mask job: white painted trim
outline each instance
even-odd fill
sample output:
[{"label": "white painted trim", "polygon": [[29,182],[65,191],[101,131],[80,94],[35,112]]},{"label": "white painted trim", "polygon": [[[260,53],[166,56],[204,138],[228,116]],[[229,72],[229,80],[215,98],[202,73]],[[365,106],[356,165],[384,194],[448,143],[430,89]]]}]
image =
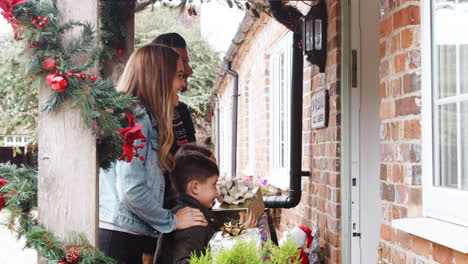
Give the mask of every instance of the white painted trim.
[{"label": "white painted trim", "polygon": [[23,147],[27,146],[28,140],[29,140],[29,136],[27,135],[0,135],[1,138],[3,138],[3,142],[0,142],[0,146],[9,147]]},{"label": "white painted trim", "polygon": [[392,227],[410,234],[432,241],[436,243],[461,252],[467,255],[468,251],[468,228],[466,227],[431,218],[403,218],[403,219],[392,220]]},{"label": "white painted trim", "polygon": [[431,30],[431,6],[429,0],[425,0],[421,2],[421,87],[422,99],[422,114],[421,118],[422,130],[422,184],[423,190],[422,194],[423,202],[423,215],[429,217],[435,218],[452,223],[468,226],[468,212],[466,205],[468,202],[468,192],[459,190],[442,187],[433,186],[434,165],[433,156],[433,133],[432,122],[433,118],[432,111],[432,53]]}]

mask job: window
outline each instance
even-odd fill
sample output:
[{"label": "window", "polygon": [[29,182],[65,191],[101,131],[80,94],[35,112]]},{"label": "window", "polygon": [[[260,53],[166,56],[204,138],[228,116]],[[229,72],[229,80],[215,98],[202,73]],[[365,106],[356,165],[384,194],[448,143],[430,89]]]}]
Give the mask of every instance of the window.
[{"label": "window", "polygon": [[422,31],[422,88],[423,110],[422,116],[423,126],[423,199],[424,212],[427,216],[462,225],[468,226],[468,35],[461,32],[461,25],[468,25],[468,0],[426,0],[424,4]]},{"label": "window", "polygon": [[271,180],[271,184],[283,189],[288,189],[289,187],[290,128],[290,104],[291,82],[292,46],[292,34],[288,33],[278,41],[270,51],[270,73],[271,89],[270,100],[271,104],[270,113],[270,130],[271,154],[270,158]]},{"label": "window", "polygon": [[259,118],[255,115],[259,114],[255,111],[254,102],[254,86],[251,79],[251,77],[249,74],[244,84],[244,94],[247,96],[246,100],[248,112],[247,130],[248,136],[247,149],[248,147],[248,159],[245,170],[243,172],[244,175],[249,176],[255,176],[256,157],[255,152],[256,147],[255,145],[256,141],[255,132],[256,128],[255,123],[256,118]]}]

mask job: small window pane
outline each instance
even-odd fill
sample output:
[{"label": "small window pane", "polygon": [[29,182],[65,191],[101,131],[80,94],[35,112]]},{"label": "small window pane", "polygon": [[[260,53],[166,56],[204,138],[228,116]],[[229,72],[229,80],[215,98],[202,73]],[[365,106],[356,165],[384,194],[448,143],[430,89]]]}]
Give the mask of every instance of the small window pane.
[{"label": "small window pane", "polygon": [[460,45],[460,68],[461,88],[461,94],[468,94],[468,43],[466,44]]},{"label": "small window pane", "polygon": [[462,143],[461,147],[462,147],[461,151],[462,181],[462,189],[464,190],[468,190],[468,101],[465,101],[461,103],[461,135],[462,135],[461,139]]},{"label": "small window pane", "polygon": [[457,172],[457,136],[456,103],[438,106],[438,140],[438,153],[439,161],[437,162],[439,165],[439,175],[436,175],[435,184],[440,186],[447,187],[457,188],[458,179]]},{"label": "small window pane", "polygon": [[437,52],[438,64],[435,66],[436,70],[436,74],[438,90],[438,98],[440,99],[456,95],[456,45],[438,45],[436,51]]},{"label": "small window pane", "polygon": [[322,20],[320,19],[316,19],[315,22],[315,33],[314,37],[315,49],[318,50],[322,50]]}]

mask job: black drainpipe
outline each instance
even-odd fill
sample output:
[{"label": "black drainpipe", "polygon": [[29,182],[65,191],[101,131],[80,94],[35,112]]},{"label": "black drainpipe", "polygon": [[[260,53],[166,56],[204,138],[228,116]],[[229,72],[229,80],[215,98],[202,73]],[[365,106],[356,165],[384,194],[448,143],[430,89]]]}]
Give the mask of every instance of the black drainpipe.
[{"label": "black drainpipe", "polygon": [[297,20],[300,20],[302,16],[300,12],[289,6],[287,10],[284,10],[281,1],[270,0],[270,9],[274,18],[294,32],[293,37],[292,67],[291,82],[291,111],[290,152],[290,187],[288,196],[264,196],[264,203],[266,208],[291,208],[297,206],[301,199],[301,176],[310,176],[310,172],[302,172],[302,131],[303,97],[303,54],[299,44],[301,40],[301,34],[299,29]]},{"label": "black drainpipe", "polygon": [[234,71],[231,69],[232,63],[231,61],[227,61],[226,64],[226,69],[227,73],[233,76],[234,78],[232,101],[232,140],[231,167],[231,177],[234,178],[236,177],[237,163],[237,128],[238,96],[239,98],[238,89],[238,73]]},{"label": "black drainpipe", "polygon": [[220,122],[221,118],[220,117],[220,112],[219,99],[218,95],[215,95],[216,113],[216,147],[217,163],[220,164],[221,164],[220,141]]}]

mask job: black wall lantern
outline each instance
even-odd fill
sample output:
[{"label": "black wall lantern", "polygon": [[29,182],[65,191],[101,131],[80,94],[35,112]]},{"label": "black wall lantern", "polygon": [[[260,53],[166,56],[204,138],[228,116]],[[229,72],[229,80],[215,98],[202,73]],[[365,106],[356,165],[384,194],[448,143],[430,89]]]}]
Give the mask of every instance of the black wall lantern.
[{"label": "black wall lantern", "polygon": [[325,72],[326,59],[327,55],[327,10],[325,0],[318,0],[317,4],[313,5],[307,15],[302,18],[302,36],[303,42],[302,46],[304,54],[309,62],[319,67],[320,72]]}]

